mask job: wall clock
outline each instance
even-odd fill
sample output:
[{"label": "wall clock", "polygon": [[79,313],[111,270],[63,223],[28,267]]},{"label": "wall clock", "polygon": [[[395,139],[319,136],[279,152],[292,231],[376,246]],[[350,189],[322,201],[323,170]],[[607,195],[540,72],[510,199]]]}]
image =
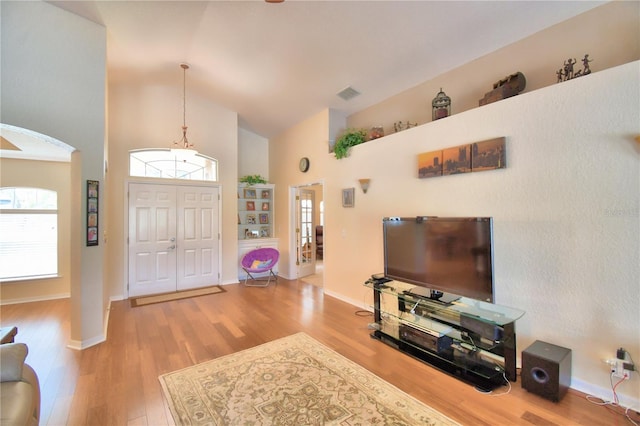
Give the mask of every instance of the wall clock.
[{"label": "wall clock", "polygon": [[302,157],[300,160],[299,164],[299,168],[302,173],[303,171],[303,173],[308,171],[310,166],[310,162],[308,158],[306,157]]}]

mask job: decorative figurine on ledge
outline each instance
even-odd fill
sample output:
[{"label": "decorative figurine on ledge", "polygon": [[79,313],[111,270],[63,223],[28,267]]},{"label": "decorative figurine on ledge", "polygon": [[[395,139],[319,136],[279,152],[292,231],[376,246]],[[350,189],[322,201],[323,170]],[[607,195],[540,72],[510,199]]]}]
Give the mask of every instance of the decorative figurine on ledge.
[{"label": "decorative figurine on ledge", "polygon": [[481,106],[517,95],[519,92],[523,91],[526,86],[526,78],[521,72],[517,72],[506,77],[493,84],[493,90],[485,94],[483,98],[479,100],[479,106]]},{"label": "decorative figurine on ledge", "polygon": [[399,132],[408,129],[412,127],[416,127],[418,123],[412,123],[408,120],[405,124],[401,121],[394,123],[394,130],[395,132]]},{"label": "decorative figurine on ledge", "polygon": [[585,54],[584,58],[582,60],[583,65],[583,69],[574,72],[574,66],[577,62],[575,58],[568,58],[568,60],[564,62],[563,67],[556,72],[557,78],[557,83],[586,75],[591,73],[589,63],[593,61],[589,59],[589,55]]},{"label": "decorative figurine on ledge", "polygon": [[369,136],[369,140],[373,140],[384,136],[384,131],[383,126],[373,126],[371,129]]},{"label": "decorative figurine on ledge", "polygon": [[442,87],[440,90],[435,97],[432,102],[432,121],[443,118],[448,117],[451,113],[451,98],[442,91]]}]

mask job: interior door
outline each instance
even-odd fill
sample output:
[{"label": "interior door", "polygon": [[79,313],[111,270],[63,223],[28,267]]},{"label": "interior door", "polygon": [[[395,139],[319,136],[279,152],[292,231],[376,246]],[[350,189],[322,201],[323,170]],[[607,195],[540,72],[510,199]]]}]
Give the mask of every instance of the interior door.
[{"label": "interior door", "polygon": [[298,228],[299,232],[298,245],[299,260],[298,276],[302,277],[314,274],[316,265],[315,252],[315,222],[314,218],[315,200],[315,191],[301,188],[299,189],[297,210],[298,214]]},{"label": "interior door", "polygon": [[219,283],[219,206],[219,187],[196,187],[178,186],[177,191],[178,196],[177,223],[178,228],[177,237],[177,290],[181,290],[213,285]]},{"label": "interior door", "polygon": [[169,292],[219,284],[219,237],[219,187],[181,186],[131,183],[129,189],[129,297]]},{"label": "interior door", "polygon": [[176,192],[175,187],[167,185],[135,184],[131,183],[129,187],[129,239],[128,243],[129,255],[129,296],[135,296],[176,291],[177,264],[176,253]]}]

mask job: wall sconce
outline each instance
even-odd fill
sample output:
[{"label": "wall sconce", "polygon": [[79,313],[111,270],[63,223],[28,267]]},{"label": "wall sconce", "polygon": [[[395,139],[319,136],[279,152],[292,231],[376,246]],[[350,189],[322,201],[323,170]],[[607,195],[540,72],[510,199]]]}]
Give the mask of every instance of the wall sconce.
[{"label": "wall sconce", "polygon": [[359,182],[363,192],[364,193],[366,194],[370,184],[370,179],[359,179]]}]

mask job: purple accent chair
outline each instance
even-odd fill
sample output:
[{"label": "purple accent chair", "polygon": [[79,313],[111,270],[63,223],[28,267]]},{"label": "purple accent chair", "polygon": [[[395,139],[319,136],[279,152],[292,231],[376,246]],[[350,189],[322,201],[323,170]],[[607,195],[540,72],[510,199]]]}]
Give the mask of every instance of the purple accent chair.
[{"label": "purple accent chair", "polygon": [[[244,282],[245,286],[268,287],[273,276],[275,282],[277,283],[277,276],[274,274],[273,269],[276,265],[279,259],[279,251],[274,248],[265,247],[255,249],[248,252],[241,258],[241,266],[247,275]],[[268,272],[267,277],[260,278],[256,278],[251,274],[258,274]],[[254,283],[248,283],[249,277]]]}]

